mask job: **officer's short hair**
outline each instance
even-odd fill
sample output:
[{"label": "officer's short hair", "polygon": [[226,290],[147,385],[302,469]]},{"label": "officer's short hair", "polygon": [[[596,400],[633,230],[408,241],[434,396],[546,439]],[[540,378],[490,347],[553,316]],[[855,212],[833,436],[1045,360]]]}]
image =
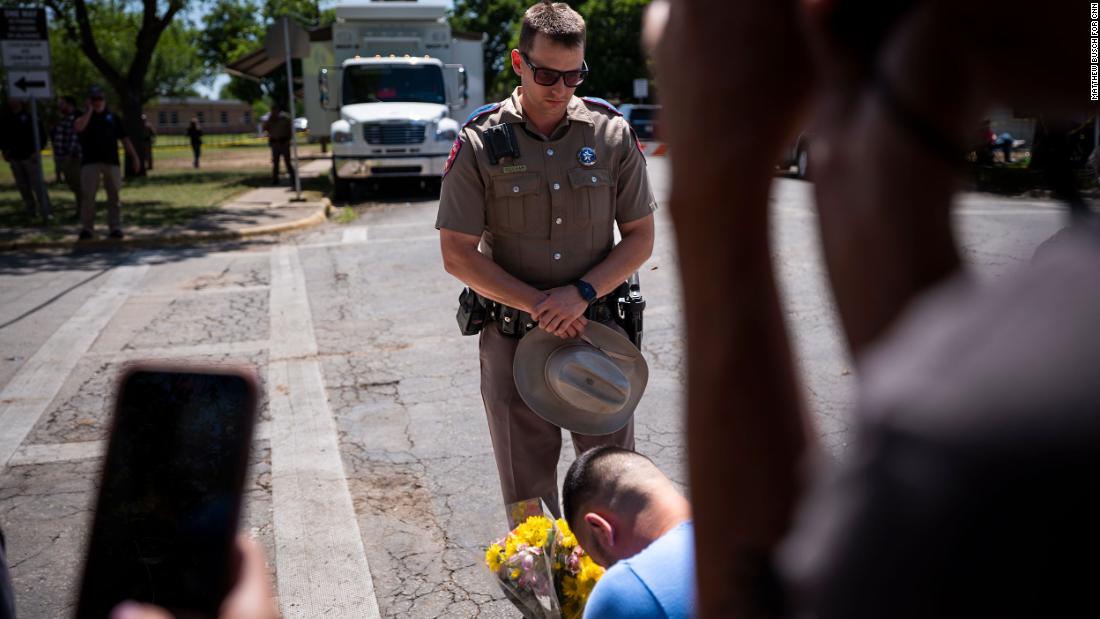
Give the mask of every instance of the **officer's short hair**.
[{"label": "officer's short hair", "polygon": [[521,28],[518,49],[525,54],[531,52],[536,34],[542,34],[556,43],[571,48],[585,46],[586,29],[583,17],[564,2],[543,1],[530,6],[525,13]]}]

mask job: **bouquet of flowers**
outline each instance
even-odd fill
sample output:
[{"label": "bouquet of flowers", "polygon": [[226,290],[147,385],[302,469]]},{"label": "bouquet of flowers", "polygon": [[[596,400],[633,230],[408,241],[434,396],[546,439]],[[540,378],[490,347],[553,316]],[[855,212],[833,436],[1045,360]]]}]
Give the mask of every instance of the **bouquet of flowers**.
[{"label": "bouquet of flowers", "polygon": [[508,506],[513,529],[503,538],[493,543],[486,549],[485,558],[487,565],[506,595],[527,619],[580,619],[588,596],[605,570],[593,562],[578,544],[564,519],[554,520],[539,499],[533,499]]}]

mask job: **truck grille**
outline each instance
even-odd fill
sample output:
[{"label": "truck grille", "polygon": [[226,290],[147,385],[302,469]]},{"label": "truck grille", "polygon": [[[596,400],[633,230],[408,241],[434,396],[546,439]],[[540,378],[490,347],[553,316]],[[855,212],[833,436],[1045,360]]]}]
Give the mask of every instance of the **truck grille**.
[{"label": "truck grille", "polygon": [[368,144],[377,145],[418,144],[424,142],[426,125],[422,123],[393,123],[389,124],[374,123],[363,125],[364,137]]}]

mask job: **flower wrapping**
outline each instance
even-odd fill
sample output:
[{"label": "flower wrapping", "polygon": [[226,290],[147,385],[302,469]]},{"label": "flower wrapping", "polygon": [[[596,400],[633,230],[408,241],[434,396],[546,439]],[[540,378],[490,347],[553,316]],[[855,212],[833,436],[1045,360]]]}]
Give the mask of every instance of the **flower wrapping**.
[{"label": "flower wrapping", "polygon": [[593,562],[580,546],[564,519],[555,520],[539,498],[508,505],[509,519],[513,528],[505,537],[489,545],[485,554],[486,564],[507,597],[527,619],[580,619],[588,596],[605,570]]}]

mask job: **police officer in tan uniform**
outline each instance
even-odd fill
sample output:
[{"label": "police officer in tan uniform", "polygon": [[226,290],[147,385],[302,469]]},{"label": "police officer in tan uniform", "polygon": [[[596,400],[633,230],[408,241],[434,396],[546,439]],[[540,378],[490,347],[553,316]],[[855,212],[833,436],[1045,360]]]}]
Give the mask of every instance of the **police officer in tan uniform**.
[{"label": "police officer in tan uniform", "polygon": [[[564,3],[539,2],[525,12],[518,49],[511,50],[511,66],[522,82],[508,100],[477,109],[461,130],[445,168],[437,223],[445,269],[493,304],[491,319],[480,333],[481,388],[505,504],[540,496],[555,513],[559,512],[556,471],[561,448],[561,429],[530,411],[516,391],[512,367],[517,343],[528,328],[543,329],[561,337],[579,336],[590,318],[612,325],[607,297],[650,257],[653,245],[655,201],[635,135],[620,114],[605,101],[575,97],[575,90],[589,73],[584,57],[585,29],[583,18]],[[577,452],[605,444],[634,449],[633,419],[622,430],[605,436],[572,435]],[[612,227],[617,223],[623,240],[615,246]]]}]

